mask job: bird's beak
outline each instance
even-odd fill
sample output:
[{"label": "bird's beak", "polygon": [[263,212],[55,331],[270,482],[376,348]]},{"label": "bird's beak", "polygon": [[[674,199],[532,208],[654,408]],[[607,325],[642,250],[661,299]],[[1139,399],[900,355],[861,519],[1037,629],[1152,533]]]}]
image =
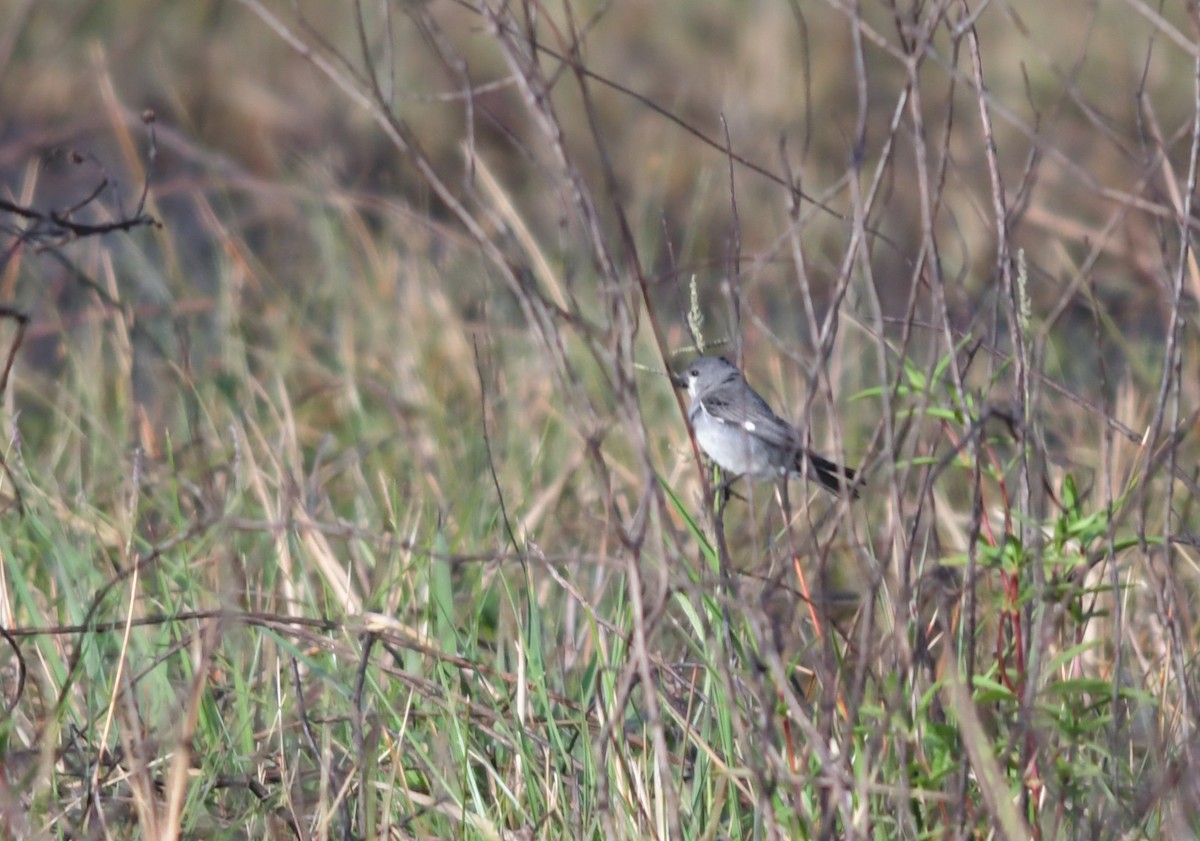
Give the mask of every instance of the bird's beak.
[{"label": "bird's beak", "polygon": [[669,372],[670,379],[673,386],[678,389],[686,389],[688,386],[688,379],[674,372]]}]

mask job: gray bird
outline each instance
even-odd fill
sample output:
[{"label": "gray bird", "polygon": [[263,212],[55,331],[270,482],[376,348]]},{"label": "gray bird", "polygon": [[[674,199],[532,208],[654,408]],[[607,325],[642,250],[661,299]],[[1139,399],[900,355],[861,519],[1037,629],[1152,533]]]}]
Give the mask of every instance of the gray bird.
[{"label": "gray bird", "polygon": [[705,453],[727,473],[759,480],[806,475],[834,493],[840,493],[845,486],[855,498],[859,493],[851,487],[856,474],[854,470],[839,465],[809,450],[800,431],[777,415],[763,398],[749,385],[740,371],[729,361],[721,357],[702,356],[695,359],[682,374],[672,376],[673,383],[680,388],[686,387],[691,398],[688,415],[698,444]]}]

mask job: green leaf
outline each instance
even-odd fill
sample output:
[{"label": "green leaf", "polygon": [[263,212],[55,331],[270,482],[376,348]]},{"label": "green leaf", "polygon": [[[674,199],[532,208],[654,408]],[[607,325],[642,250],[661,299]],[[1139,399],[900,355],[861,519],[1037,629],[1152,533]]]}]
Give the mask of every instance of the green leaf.
[{"label": "green leaf", "polygon": [[431,618],[434,636],[439,642],[443,651],[449,653],[457,653],[457,638],[454,607],[454,597],[451,566],[446,559],[452,554],[443,532],[439,529],[435,536],[433,556],[429,568],[429,587]]},{"label": "green leaf", "polygon": [[1111,682],[1093,678],[1077,678],[1048,683],[1042,690],[1044,694],[1057,695],[1063,696],[1089,693],[1094,694],[1109,694],[1112,690]]},{"label": "green leaf", "polygon": [[1064,665],[1087,651],[1102,645],[1102,640],[1093,640],[1072,647],[1060,653],[1056,656],[1047,664],[1046,672],[1055,672]]}]

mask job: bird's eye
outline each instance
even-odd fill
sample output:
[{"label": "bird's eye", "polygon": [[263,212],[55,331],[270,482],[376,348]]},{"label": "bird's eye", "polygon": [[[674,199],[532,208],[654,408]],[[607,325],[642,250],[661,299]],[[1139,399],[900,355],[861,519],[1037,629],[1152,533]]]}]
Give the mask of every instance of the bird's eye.
[{"label": "bird's eye", "polygon": [[694,377],[699,377],[699,368],[692,368],[689,372],[689,376]]}]

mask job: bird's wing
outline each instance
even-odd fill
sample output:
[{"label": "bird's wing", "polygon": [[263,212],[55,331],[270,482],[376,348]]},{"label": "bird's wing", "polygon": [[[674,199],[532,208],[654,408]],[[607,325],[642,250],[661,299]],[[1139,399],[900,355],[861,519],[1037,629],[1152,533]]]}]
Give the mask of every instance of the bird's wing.
[{"label": "bird's wing", "polygon": [[731,400],[723,394],[706,395],[700,399],[704,410],[715,419],[733,426],[738,426],[770,446],[781,448],[794,448],[799,452],[803,444],[797,430],[775,414],[768,404],[756,394],[748,393]]}]

